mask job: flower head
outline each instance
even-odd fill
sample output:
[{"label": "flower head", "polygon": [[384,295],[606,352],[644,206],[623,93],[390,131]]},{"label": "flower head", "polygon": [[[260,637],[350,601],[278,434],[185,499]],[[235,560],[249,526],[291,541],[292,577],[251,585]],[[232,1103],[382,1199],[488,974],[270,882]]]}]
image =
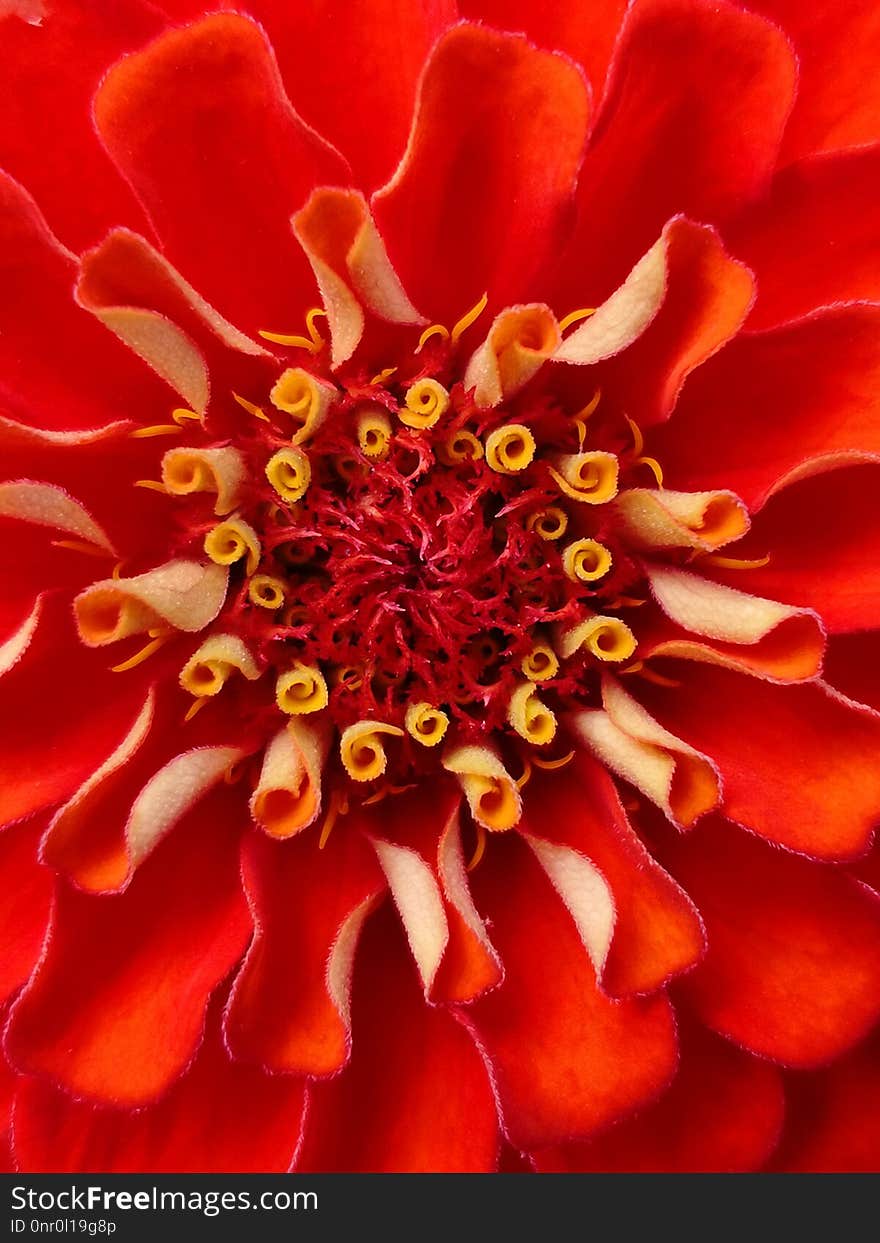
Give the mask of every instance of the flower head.
[{"label": "flower head", "polygon": [[[60,0],[0,17],[16,76],[0,135],[0,269],[13,297],[0,312],[5,582],[0,655],[4,785],[0,805],[11,901],[5,1045],[16,1101],[10,1146],[21,1169],[470,1170],[872,1168],[878,1147],[861,1098],[878,1090],[870,1054],[880,1007],[880,904],[871,834],[880,813],[879,700],[869,674],[877,607],[875,487],[880,329],[870,212],[854,209],[879,169],[869,83],[827,84],[868,7],[831,18],[687,0],[557,6],[549,15],[513,3],[347,4],[338,22],[320,5],[253,0],[244,13],[125,3],[109,18],[81,0]],[[64,138],[37,148],[36,127],[61,100]]]}]

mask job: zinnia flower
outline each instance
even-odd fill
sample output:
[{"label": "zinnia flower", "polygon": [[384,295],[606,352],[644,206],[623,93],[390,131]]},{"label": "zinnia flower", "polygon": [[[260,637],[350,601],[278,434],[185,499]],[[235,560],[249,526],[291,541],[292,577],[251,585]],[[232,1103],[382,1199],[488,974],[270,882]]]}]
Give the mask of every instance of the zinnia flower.
[{"label": "zinnia flower", "polygon": [[879,1134],[880,903],[871,834],[880,812],[877,622],[880,593],[880,307],[876,198],[880,173],[876,6],[652,0],[527,5],[517,0],[249,0],[215,13],[187,0],[6,0],[1,21],[0,363],[4,588],[0,621],[5,1025],[12,1162],[24,1170],[703,1170],[876,1168]]}]

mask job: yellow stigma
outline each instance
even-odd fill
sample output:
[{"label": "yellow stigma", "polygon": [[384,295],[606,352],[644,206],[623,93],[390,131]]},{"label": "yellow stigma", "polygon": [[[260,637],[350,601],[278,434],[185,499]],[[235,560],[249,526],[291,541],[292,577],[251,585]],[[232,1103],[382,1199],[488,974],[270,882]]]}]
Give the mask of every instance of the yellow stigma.
[{"label": "yellow stigma", "polygon": [[549,744],[555,736],[557,727],[556,717],[538,697],[535,686],[529,681],[516,688],[508,704],[508,721],[517,734],[533,745],[542,746]]},{"label": "yellow stigma", "polygon": [[427,702],[419,702],[409,706],[405,719],[406,731],[418,742],[427,747],[432,747],[438,744],[445,736],[449,723],[447,715]]},{"label": "yellow stigma", "polygon": [[594,451],[562,456],[557,461],[558,469],[550,468],[551,475],[563,493],[574,500],[591,504],[600,504],[608,502],[618,493],[619,462],[615,455],[601,451]]},{"label": "yellow stigma", "polygon": [[204,540],[204,549],[210,559],[220,565],[230,565],[246,557],[246,570],[249,575],[253,574],[259,562],[261,549],[257,534],[249,524],[240,518],[233,518],[220,523],[207,533]]},{"label": "yellow stigma", "polygon": [[378,409],[363,411],[357,417],[357,435],[360,448],[367,457],[376,460],[385,458],[389,451],[392,432],[391,420],[386,412]]},{"label": "yellow stigma", "polygon": [[452,465],[466,460],[477,461],[481,460],[484,455],[483,445],[473,433],[461,428],[458,432],[452,433],[442,445],[438,447],[438,455],[445,464]]},{"label": "yellow stigma", "polygon": [[446,389],[434,379],[425,378],[413,384],[405,393],[405,405],[398,413],[399,420],[407,426],[416,430],[423,430],[433,427],[449,407],[449,395]]},{"label": "yellow stigma", "polygon": [[202,643],[180,672],[179,681],[182,688],[195,697],[202,698],[218,694],[232,673],[237,671],[250,681],[259,679],[260,672],[251,654],[241,639],[233,635],[218,634],[211,636]]},{"label": "yellow stigma", "polygon": [[507,424],[492,431],[486,441],[486,461],[490,468],[498,473],[512,474],[524,470],[533,460],[536,449],[534,437],[530,430],[522,424]]},{"label": "yellow stigma", "polygon": [[481,297],[454,325],[450,335],[451,345],[456,345],[462,335],[482,314],[488,303],[488,294],[484,293]]},{"label": "yellow stigma", "polygon": [[606,547],[594,539],[585,538],[573,542],[565,547],[562,553],[562,562],[565,573],[571,580],[588,583],[597,581],[607,574],[612,564],[611,554]]},{"label": "yellow stigma", "polygon": [[298,426],[291,440],[293,444],[301,444],[308,440],[325,420],[336,393],[333,387],[318,380],[302,368],[289,368],[282,373],[270,392],[270,400],[277,409],[289,414]]},{"label": "yellow stigma", "polygon": [[297,661],[292,668],[278,677],[276,684],[276,701],[279,708],[288,715],[304,715],[319,711],[326,707],[329,699],[326,681],[318,668]]},{"label": "yellow stigma", "polygon": [[531,651],[522,661],[521,668],[526,677],[532,682],[545,681],[555,677],[559,669],[559,660],[555,653],[548,643],[539,642],[534,645]]},{"label": "yellow stigma", "polygon": [[545,509],[536,511],[529,515],[526,521],[526,530],[533,531],[546,541],[554,541],[562,537],[568,527],[568,517],[560,507],[552,506]]},{"label": "yellow stigma", "polygon": [[594,656],[603,661],[616,663],[628,660],[634,653],[637,645],[635,637],[627,625],[618,618],[594,615],[562,634],[558,643],[560,654],[567,659],[582,647],[586,647]]},{"label": "yellow stigma", "polygon": [[365,720],[345,728],[340,739],[340,755],[345,770],[353,780],[364,782],[372,780],[382,775],[387,767],[387,756],[381,739],[381,735],[401,737],[404,731],[394,726],[373,720]]},{"label": "yellow stigma", "polygon": [[302,450],[292,447],[282,449],[275,453],[266,465],[265,472],[270,484],[283,499],[291,503],[298,501],[306,494],[311,478],[311,468],[308,457]]},{"label": "yellow stigma", "polygon": [[248,584],[248,597],[251,603],[259,607],[269,610],[276,610],[284,604],[285,598],[285,585],[281,580],[273,576],[261,574],[253,576]]},{"label": "yellow stigma", "polygon": [[259,406],[233,391],[232,395],[237,404],[243,409],[254,417],[263,422],[270,422],[268,417],[260,406]]}]

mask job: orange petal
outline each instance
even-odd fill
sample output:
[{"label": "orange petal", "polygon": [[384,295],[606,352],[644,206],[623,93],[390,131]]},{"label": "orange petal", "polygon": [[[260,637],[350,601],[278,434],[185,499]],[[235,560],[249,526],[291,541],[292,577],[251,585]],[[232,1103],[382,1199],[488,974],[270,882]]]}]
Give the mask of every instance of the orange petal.
[{"label": "orange petal", "polygon": [[705,939],[700,918],[687,896],[651,856],[629,824],[613,782],[606,768],[585,752],[579,752],[572,763],[557,772],[535,772],[525,793],[525,824],[530,833],[563,844],[591,860],[609,884],[616,912],[610,949],[599,977],[602,989],[613,997],[650,993],[693,966],[703,956]]},{"label": "orange petal", "polygon": [[364,327],[363,306],[382,319],[392,323],[417,324],[426,322],[409,300],[390,261],[365,199],[356,191],[322,188],[314,192],[306,204],[292,219],[293,229],[313,269],[327,313],[332,342],[332,364],[337,366],[351,357],[360,341]]},{"label": "orange petal", "polygon": [[[830,152],[785,167],[776,175],[767,196],[741,214],[727,232],[733,252],[755,272],[759,296],[749,318],[749,329],[764,329],[797,318],[817,307],[845,301],[876,301],[880,295],[880,253],[876,204],[880,195],[880,148],[873,146],[855,150]],[[828,253],[833,252],[834,262],[827,262]]]},{"label": "orange petal", "polygon": [[177,629],[192,633],[200,630],[216,617],[225,599],[228,576],[227,568],[211,563],[204,565],[191,561],[178,559],[131,578],[107,579],[93,584],[78,596],[75,603],[77,625],[83,642],[90,646],[102,646],[127,636],[143,633],[164,621]]},{"label": "orange petal", "polygon": [[560,258],[554,304],[582,305],[584,273],[589,274],[592,305],[608,296],[634,262],[651,245],[666,222],[678,212],[698,221],[718,220],[763,189],[776,163],[781,136],[796,85],[796,65],[790,47],[780,29],[731,3],[696,4],[691,0],[644,0],[629,7],[606,92],[579,179],[577,231]]},{"label": "orange petal", "polygon": [[78,1101],[38,1078],[24,1080],[16,1101],[15,1146],[23,1165],[30,1171],[137,1173],[174,1171],[196,1173],[285,1173],[290,1167],[298,1140],[305,1100],[304,1084],[300,1079],[269,1077],[258,1069],[231,1060],[221,1038],[220,1023],[223,994],[222,988],[209,1007],[205,1036],[191,1065],[156,1104],[135,1112]]},{"label": "orange petal", "polygon": [[362,923],[386,885],[381,871],[353,812],[319,850],[315,834],[300,834],[281,843],[258,832],[246,838],[243,855],[244,884],[253,910],[256,936],[233,987],[226,1020],[226,1037],[234,1056],[279,1073],[332,1076],[347,1062],[350,1051],[350,984],[356,946]]},{"label": "orange petal", "polygon": [[880,898],[839,870],[788,854],[716,818],[671,844],[664,858],[701,910],[707,926],[708,950],[703,962],[680,985],[703,1022],[754,1053],[789,1066],[805,1068],[820,1065],[840,1055],[864,1036],[880,1016]]},{"label": "orange petal", "polygon": [[[310,304],[308,265],[290,241],[289,218],[317,184],[344,184],[348,177],[345,162],[296,115],[284,93],[273,54],[260,27],[242,15],[216,12],[182,29],[170,29],[142,50],[117,61],[102,82],[94,103],[96,125],[105,146],[149,214],[169,260],[218,311],[251,334],[296,320]],[[235,244],[236,261],[229,263],[229,247]]]},{"label": "orange petal", "polygon": [[586,87],[578,70],[565,58],[536,50],[523,38],[464,23],[439,38],[423,71],[408,147],[392,180],[373,197],[374,214],[394,265],[416,305],[437,320],[451,324],[487,290],[492,312],[521,301],[533,277],[556,251],[567,228],[569,209],[586,133],[588,104]]},{"label": "orange petal", "polygon": [[642,1106],[664,1089],[675,1070],[677,1051],[672,1014],[665,997],[611,1002],[597,989],[594,972],[575,923],[529,849],[514,832],[492,840],[491,866],[483,866],[472,873],[477,904],[487,914],[506,974],[503,985],[461,1010],[460,1018],[475,1035],[492,1070],[504,1130],[513,1145],[529,1150],[576,1136],[584,1137]]},{"label": "orange petal", "polygon": [[542,1172],[616,1172],[695,1173],[744,1172],[760,1169],[777,1142],[786,1107],[780,1073],[762,1061],[750,1057],[691,1022],[683,1023],[679,1014],[679,1032],[682,1043],[680,1070],[667,1093],[637,1116],[586,1143],[545,1150],[535,1155],[537,1169]]},{"label": "orange petal", "polygon": [[561,344],[561,334],[553,312],[542,303],[504,309],[496,318],[487,338],[471,357],[464,378],[465,390],[474,389],[474,400],[479,408],[489,408],[514,395],[528,382]]},{"label": "orange petal", "polygon": [[[744,593],[679,569],[652,564],[645,567],[652,592],[673,628],[661,624],[640,634],[640,655],[677,657],[713,663],[782,682],[797,682],[816,677],[821,668],[825,639],[821,621],[815,613]],[[694,640],[693,635],[710,642]]]},{"label": "orange petal", "polygon": [[836,859],[854,857],[863,851],[880,816],[880,773],[875,758],[880,739],[880,717],[852,704],[818,682],[784,687],[707,664],[694,671],[684,661],[669,667],[679,684],[672,689],[644,683],[638,693],[648,710],[679,736],[700,747],[715,761],[724,781],[724,813],[770,840],[818,858]]},{"label": "orange petal", "polygon": [[442,1007],[426,1006],[401,935],[386,908],[368,922],[355,980],[352,1005],[353,1043],[351,1064],[331,1081],[313,1086],[303,1141],[296,1167],[299,1173],[318,1171],[375,1172],[484,1172],[494,1169],[499,1138],[497,1116],[486,1068],[468,1036]]},{"label": "orange petal", "polygon": [[835,456],[845,451],[880,452],[880,307],[863,304],[823,309],[793,323],[764,333],[744,334],[694,372],[682,392],[673,418],[653,433],[650,450],[663,464],[669,486],[682,489],[731,488],[752,510],[758,506],[780,479],[796,468],[816,473],[834,466]]},{"label": "orange petal", "polygon": [[570,728],[584,745],[616,774],[632,784],[661,809],[672,822],[682,828],[690,828],[698,818],[717,806],[720,800],[720,781],[712,760],[663,727],[613,679],[605,677],[602,685],[603,709],[593,709],[572,714],[569,721]]},{"label": "orange petal", "polygon": [[630,488],[619,493],[612,502],[617,527],[629,542],[637,548],[687,548],[711,551],[743,536],[749,530],[749,517],[744,505],[734,493],[727,491],[699,492],[678,492],[667,489]]},{"label": "orange petal", "polygon": [[138,871],[126,891],[97,899],[59,882],[44,957],[15,1005],[7,1033],[7,1051],[19,1069],[51,1078],[75,1094],[127,1106],[140,1106],[162,1095],[188,1064],[200,1042],[209,995],[242,955],[252,930],[240,883],[236,842],[247,814],[243,803],[226,789],[204,801]]}]

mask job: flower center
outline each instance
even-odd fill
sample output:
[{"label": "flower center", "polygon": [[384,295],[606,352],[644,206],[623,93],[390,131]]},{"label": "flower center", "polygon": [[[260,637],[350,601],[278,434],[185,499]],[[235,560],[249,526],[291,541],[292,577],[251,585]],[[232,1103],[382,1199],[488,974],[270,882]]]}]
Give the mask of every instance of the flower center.
[{"label": "flower center", "polygon": [[[192,697],[187,720],[222,695],[269,740],[252,807],[263,826],[283,836],[316,818],[323,767],[337,774],[325,834],[351,791],[377,781],[376,797],[442,768],[458,777],[480,827],[510,829],[520,817],[519,788],[535,763],[552,768],[567,759],[557,741],[559,715],[600,705],[602,669],[639,669],[632,623],[647,594],[641,562],[631,552],[634,538],[666,521],[688,526],[704,541],[738,519],[715,496],[682,514],[652,512],[645,483],[663,484],[659,465],[643,455],[642,432],[624,416],[604,417],[600,392],[572,412],[546,382],[529,383],[561,335],[547,308],[514,308],[491,338],[494,394],[472,380],[475,354],[463,375],[456,339],[482,309],[481,303],[449,333],[437,324],[398,352],[395,364],[372,376],[353,367],[331,371],[314,312],[307,317],[308,337],[262,334],[296,353],[268,391],[218,398],[206,422],[187,410],[174,411],[174,422],[133,433],[184,438],[161,457],[161,481],[138,481],[173,498],[179,528],[171,562],[144,574],[94,585],[76,601],[80,632],[90,644],[147,632],[150,642],[117,668],[131,668],[160,648],[176,630],[200,635],[179,673],[180,686]],[[561,321],[566,327],[589,314],[586,310]]]}]

